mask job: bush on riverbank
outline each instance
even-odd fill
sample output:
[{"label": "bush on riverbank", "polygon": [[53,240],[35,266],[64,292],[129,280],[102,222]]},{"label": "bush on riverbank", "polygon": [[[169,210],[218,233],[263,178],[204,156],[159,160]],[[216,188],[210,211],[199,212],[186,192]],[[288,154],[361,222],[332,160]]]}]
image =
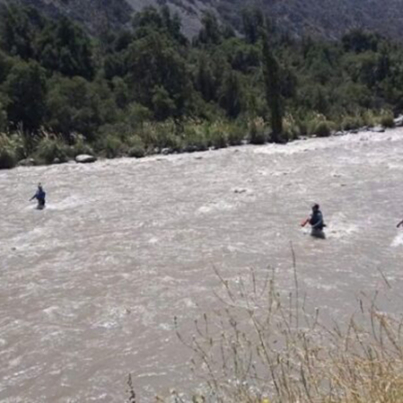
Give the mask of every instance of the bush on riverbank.
[{"label": "bush on riverbank", "polygon": [[68,146],[60,139],[56,137],[51,137],[47,135],[39,143],[35,155],[36,159],[38,163],[43,164],[62,163],[67,162],[69,158],[70,150]]},{"label": "bush on riverbank", "polygon": [[[362,117],[355,115],[357,116],[350,116],[344,117],[342,121],[341,128],[342,130],[347,131],[356,130],[364,126],[364,120]],[[372,121],[367,125],[372,126],[374,126],[374,122]]]},{"label": "bush on riverbank", "polygon": [[140,158],[144,157],[146,155],[146,151],[144,143],[142,139],[138,136],[134,136],[130,139],[129,144],[129,148],[128,153],[129,157]]},{"label": "bush on riverbank", "polygon": [[333,122],[328,121],[324,116],[317,116],[309,122],[308,130],[308,134],[311,135],[315,135],[319,137],[329,137],[334,127],[335,126]]},{"label": "bush on riverbank", "polygon": [[12,141],[6,135],[2,134],[0,134],[0,169],[9,169],[14,167],[17,163],[16,152],[16,148]]},{"label": "bush on riverbank", "polygon": [[260,145],[264,144],[268,141],[267,129],[265,121],[261,118],[256,118],[252,120],[251,120],[248,125],[248,132],[249,130],[248,137],[249,141],[251,144]]},{"label": "bush on riverbank", "polygon": [[395,126],[393,114],[391,112],[385,111],[382,115],[380,119],[380,124],[385,128],[392,128]]}]

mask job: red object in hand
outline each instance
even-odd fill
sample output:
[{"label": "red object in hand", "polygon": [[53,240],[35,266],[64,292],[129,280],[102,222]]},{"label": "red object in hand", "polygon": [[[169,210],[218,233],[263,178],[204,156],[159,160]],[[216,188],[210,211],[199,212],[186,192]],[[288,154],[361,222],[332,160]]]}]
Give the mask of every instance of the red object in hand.
[{"label": "red object in hand", "polygon": [[309,223],[310,219],[308,218],[301,223],[301,227],[304,227]]}]

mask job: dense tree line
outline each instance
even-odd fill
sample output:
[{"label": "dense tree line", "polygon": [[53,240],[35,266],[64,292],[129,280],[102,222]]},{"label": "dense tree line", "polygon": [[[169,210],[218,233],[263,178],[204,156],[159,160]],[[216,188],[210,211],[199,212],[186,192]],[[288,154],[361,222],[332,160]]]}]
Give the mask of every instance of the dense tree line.
[{"label": "dense tree line", "polygon": [[386,40],[378,35],[357,30],[347,34],[338,42],[321,42],[306,38],[296,41],[276,32],[258,9],[244,10],[241,31],[236,33],[230,27],[221,25],[213,13],[205,13],[199,34],[190,41],[181,33],[181,22],[166,6],[158,9],[149,7],[134,16],[131,29],[104,33],[97,38],[91,38],[77,25],[65,17],[52,22],[33,8],[25,8],[8,4],[0,9],[0,130],[0,167],[12,166],[16,161],[34,155],[38,161],[51,162],[56,158],[62,161],[79,152],[97,152],[109,157],[124,155],[138,156],[164,149],[168,152],[198,150],[240,143],[245,140],[260,144],[268,140],[282,142],[306,134],[327,135],[333,129],[347,129],[378,123],[391,124],[391,117],[403,109],[403,52],[401,47]]}]

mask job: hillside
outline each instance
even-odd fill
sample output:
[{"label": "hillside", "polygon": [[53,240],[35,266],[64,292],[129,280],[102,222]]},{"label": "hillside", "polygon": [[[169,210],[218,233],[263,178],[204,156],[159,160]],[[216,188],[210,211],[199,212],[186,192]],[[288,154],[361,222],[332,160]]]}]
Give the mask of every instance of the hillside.
[{"label": "hillside", "polygon": [[[278,29],[299,36],[304,33],[332,39],[339,37],[348,30],[354,28],[363,28],[376,31],[387,36],[397,39],[401,39],[403,30],[403,11],[399,0],[336,0],[323,0],[319,2],[315,0],[262,0],[260,5],[272,18]],[[16,0],[23,4],[30,4],[54,16],[62,14],[67,15],[84,24],[91,33],[96,34],[102,31],[107,27],[115,28],[128,23],[132,13],[149,5],[168,4],[172,10],[181,16],[185,33],[189,36],[193,36],[200,29],[200,17],[203,11],[210,8],[216,11],[221,17],[223,21],[230,22],[234,27],[239,27],[241,22],[241,10],[247,5],[255,5],[255,1],[233,0]]]}]

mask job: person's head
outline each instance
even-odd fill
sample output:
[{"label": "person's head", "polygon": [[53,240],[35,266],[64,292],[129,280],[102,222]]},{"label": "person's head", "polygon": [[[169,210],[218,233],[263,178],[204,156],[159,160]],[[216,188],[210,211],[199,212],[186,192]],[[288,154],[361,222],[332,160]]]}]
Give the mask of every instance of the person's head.
[{"label": "person's head", "polygon": [[40,183],[38,183],[38,189],[42,189],[42,184]]},{"label": "person's head", "polygon": [[319,204],[315,203],[312,207],[312,209],[314,212],[319,211],[320,207]]}]

